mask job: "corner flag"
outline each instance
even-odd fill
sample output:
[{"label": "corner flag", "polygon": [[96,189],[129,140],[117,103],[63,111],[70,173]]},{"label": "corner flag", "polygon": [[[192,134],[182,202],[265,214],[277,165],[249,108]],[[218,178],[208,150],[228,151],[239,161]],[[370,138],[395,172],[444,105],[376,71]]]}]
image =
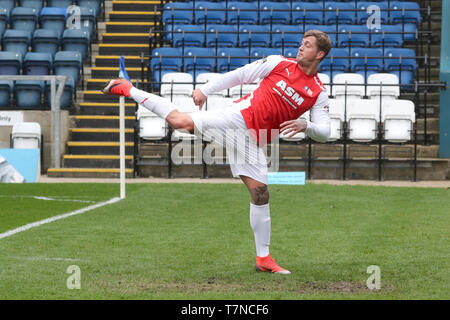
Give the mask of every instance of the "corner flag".
[{"label": "corner flag", "polygon": [[[125,175],[126,177],[125,168],[125,109],[125,99],[122,95],[119,100],[120,104],[119,112],[120,142],[120,198],[122,199],[126,197],[126,192]],[[126,70],[125,65],[125,61],[124,56],[121,56],[119,62],[119,78],[123,78],[131,82]]]}]

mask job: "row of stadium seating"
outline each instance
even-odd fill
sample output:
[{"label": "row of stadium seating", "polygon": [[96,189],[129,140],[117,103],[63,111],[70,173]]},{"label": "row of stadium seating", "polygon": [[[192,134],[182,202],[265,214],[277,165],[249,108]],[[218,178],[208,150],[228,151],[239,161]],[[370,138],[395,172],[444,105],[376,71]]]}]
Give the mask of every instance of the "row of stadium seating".
[{"label": "row of stadium seating", "polygon": [[66,8],[72,5],[77,5],[81,7],[85,7],[92,8],[96,10],[96,12],[100,12],[101,5],[104,3],[104,0],[0,0],[0,8],[6,8],[10,10],[17,6],[24,7],[33,8],[39,11],[44,7],[62,7]]},{"label": "row of stadium seating", "polygon": [[178,47],[182,46],[227,47],[298,47],[301,43],[304,32],[314,29],[320,30],[328,34],[332,42],[333,47],[402,47],[405,41],[414,41],[418,40],[417,27],[415,24],[379,25],[379,27],[372,30],[365,26],[353,25],[340,25],[336,26],[318,25],[271,25],[240,25],[239,28],[235,25],[210,24],[205,27],[201,25],[166,25],[165,30],[165,40],[173,46]]},{"label": "row of stadium seating", "polygon": [[[182,71],[197,75],[206,72],[226,72],[266,56],[282,54],[287,57],[296,57],[298,48],[257,48],[218,48],[218,50],[211,48],[188,47],[182,48],[170,48],[165,47],[153,49],[150,65],[155,82],[159,82],[162,76],[167,72]],[[341,73],[353,71],[364,75],[366,79],[370,74],[384,71],[393,73],[398,75],[402,84],[408,84],[412,82],[414,77],[414,72],[417,68],[415,50],[404,48],[387,48],[383,51],[379,48],[354,48],[350,50],[346,48],[333,48],[328,56],[319,66],[319,72],[325,73],[331,76]]]},{"label": "row of stadium seating", "polygon": [[[330,100],[331,133],[329,141],[336,141],[343,138],[344,130],[344,121],[346,124],[348,139],[357,142],[370,142],[377,139],[377,127],[379,122],[383,122],[383,139],[392,142],[406,142],[411,140],[413,124],[415,120],[415,108],[414,103],[408,100],[398,99],[400,93],[399,86],[399,79],[393,74],[375,74],[370,76],[366,96],[362,76],[355,74],[342,74],[337,76],[331,84],[325,74],[318,75],[327,87],[333,84],[333,96]],[[167,73],[163,79],[164,83],[161,88],[161,95],[171,100],[185,112],[193,112],[199,110],[192,102],[190,95],[195,86],[212,80],[221,75],[216,73],[205,73],[197,76],[195,85],[191,75],[187,73]],[[147,140],[158,140],[164,138],[168,134],[167,123],[155,114],[140,106],[138,116],[141,138]],[[205,105],[202,110],[210,110],[227,107],[234,101],[254,90],[258,83],[253,83],[234,87],[209,96]],[[171,137],[172,141],[195,139],[195,136],[175,129]],[[304,132],[291,137],[281,134],[280,139],[288,141],[299,141],[305,139]],[[310,113],[306,112],[302,117],[309,120]],[[356,86],[344,86],[345,81]]]},{"label": "row of stadium seating", "polygon": [[267,24],[271,23],[288,24],[334,24],[338,23],[355,24],[365,24],[373,14],[373,10],[367,10],[371,6],[377,6],[380,20],[384,23],[394,24],[399,23],[420,23],[421,19],[420,8],[417,2],[401,1],[359,1],[355,7],[355,1],[349,2],[326,1],[312,2],[287,2],[259,1],[244,2],[234,1],[224,2],[196,1],[185,2],[167,3],[164,7],[162,21],[166,24],[170,23],[175,24],[181,23],[186,24],[202,24],[206,23],[229,24],[243,23],[252,24]]}]

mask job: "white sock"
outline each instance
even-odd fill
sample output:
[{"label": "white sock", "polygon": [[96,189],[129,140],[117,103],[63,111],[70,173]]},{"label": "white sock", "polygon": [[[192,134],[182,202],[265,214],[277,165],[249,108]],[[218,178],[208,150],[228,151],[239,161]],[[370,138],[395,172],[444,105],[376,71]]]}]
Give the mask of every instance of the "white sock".
[{"label": "white sock", "polygon": [[174,110],[178,108],[167,99],[161,97],[133,87],[130,90],[130,97],[134,99],[137,103],[142,105],[148,109],[164,119],[166,119],[167,115]]},{"label": "white sock", "polygon": [[262,257],[266,257],[269,253],[270,238],[271,228],[270,209],[269,204],[262,205],[260,206],[250,203],[250,223],[255,236],[256,252],[257,256]]}]

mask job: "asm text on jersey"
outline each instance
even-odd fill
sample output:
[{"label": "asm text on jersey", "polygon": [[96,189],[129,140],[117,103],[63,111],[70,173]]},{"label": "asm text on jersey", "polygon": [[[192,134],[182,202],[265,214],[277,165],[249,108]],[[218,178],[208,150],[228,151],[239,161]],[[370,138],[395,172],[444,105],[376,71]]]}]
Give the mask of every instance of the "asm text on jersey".
[{"label": "asm text on jersey", "polygon": [[[286,85],[288,84],[283,80],[279,80],[276,84],[272,89],[282,97],[289,105],[295,109],[300,106],[303,102],[304,101],[303,97],[301,97],[299,93],[295,91],[292,87]],[[289,100],[288,97],[291,98],[292,101]]]}]

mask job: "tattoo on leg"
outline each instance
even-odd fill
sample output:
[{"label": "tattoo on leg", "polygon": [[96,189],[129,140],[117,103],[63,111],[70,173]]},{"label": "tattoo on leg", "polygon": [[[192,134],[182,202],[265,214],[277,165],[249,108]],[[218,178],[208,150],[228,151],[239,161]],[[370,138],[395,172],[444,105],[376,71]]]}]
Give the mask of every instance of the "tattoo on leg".
[{"label": "tattoo on leg", "polygon": [[255,205],[263,205],[268,203],[269,201],[269,192],[267,186],[261,186],[263,187],[258,187],[251,190],[252,199]]}]

